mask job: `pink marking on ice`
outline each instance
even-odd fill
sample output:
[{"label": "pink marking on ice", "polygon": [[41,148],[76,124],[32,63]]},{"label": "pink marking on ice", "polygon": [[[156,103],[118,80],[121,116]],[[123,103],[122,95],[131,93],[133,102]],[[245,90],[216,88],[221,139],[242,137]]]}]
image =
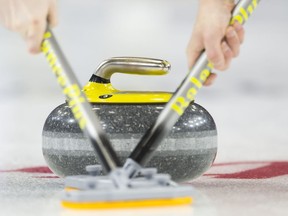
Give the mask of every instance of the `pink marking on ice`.
[{"label": "pink marking on ice", "polygon": [[0,172],[16,172],[31,173],[48,173],[53,174],[53,172],[47,167],[43,166],[39,166],[37,167],[30,167],[17,169],[9,170],[0,170]]},{"label": "pink marking on ice", "polygon": [[[236,165],[248,165],[263,164],[263,166],[257,168],[253,168],[245,170],[239,172],[229,173],[224,174],[222,173],[204,174],[204,176],[210,176],[214,178],[225,179],[266,179],[281,176],[288,175],[288,161],[281,161],[267,162],[261,161],[259,162],[238,162],[224,163],[214,164],[213,166],[217,167],[218,166],[227,166],[227,167],[231,166],[231,168]],[[53,174],[53,172],[47,167],[43,166],[40,166],[36,167],[31,167],[9,170],[0,170],[0,172],[13,172],[32,173],[49,174]],[[40,176],[36,178],[59,178],[56,176]]]},{"label": "pink marking on ice", "polygon": [[236,165],[251,164],[251,165],[255,164],[259,164],[263,163],[263,166],[242,171],[233,173],[225,174],[216,174],[218,173],[212,174],[206,174],[203,176],[212,176],[213,178],[228,179],[266,179],[281,176],[288,175],[288,162],[282,161],[276,162],[240,162],[226,163],[216,164],[212,166],[231,166]]}]

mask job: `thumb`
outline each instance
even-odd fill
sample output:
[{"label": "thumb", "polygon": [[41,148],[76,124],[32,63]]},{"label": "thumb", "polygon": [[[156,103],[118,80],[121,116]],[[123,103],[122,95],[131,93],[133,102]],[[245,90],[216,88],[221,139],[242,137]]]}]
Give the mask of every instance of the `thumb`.
[{"label": "thumb", "polygon": [[223,70],[222,68],[224,67],[225,63],[225,61],[224,54],[223,54],[221,46],[222,34],[216,33],[212,34],[209,34],[205,36],[204,37],[204,43],[205,51],[209,60],[210,61],[211,61],[216,69]]},{"label": "thumb", "polygon": [[192,36],[187,47],[186,54],[187,52],[187,58],[189,69],[191,69],[196,62],[198,58],[204,49],[204,45],[202,40],[200,36],[194,35],[192,35]]},{"label": "thumb", "polygon": [[28,27],[28,28],[26,36],[26,42],[28,46],[29,52],[32,54],[36,54],[40,52],[40,46],[42,41],[46,26],[46,22],[45,18],[41,18],[43,19],[39,19],[37,22],[31,23]]}]

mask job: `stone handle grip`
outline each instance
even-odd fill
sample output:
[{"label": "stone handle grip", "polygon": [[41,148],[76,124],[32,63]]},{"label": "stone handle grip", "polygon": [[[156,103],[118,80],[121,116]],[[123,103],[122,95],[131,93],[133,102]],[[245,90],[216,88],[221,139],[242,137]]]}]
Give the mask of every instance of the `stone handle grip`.
[{"label": "stone handle grip", "polygon": [[140,75],[163,75],[167,74],[171,67],[169,62],[164,60],[150,58],[132,57],[117,57],[106,60],[100,64],[96,70],[96,71],[93,76],[96,76],[101,79],[109,81],[112,75],[115,73],[133,74]]}]

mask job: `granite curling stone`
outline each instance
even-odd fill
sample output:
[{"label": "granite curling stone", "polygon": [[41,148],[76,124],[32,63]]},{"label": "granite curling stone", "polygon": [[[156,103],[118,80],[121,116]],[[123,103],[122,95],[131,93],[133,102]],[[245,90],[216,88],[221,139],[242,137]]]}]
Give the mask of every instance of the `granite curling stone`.
[{"label": "granite curling stone", "polygon": [[[154,122],[165,105],[169,100],[172,94],[165,92],[127,92],[117,90],[110,84],[110,77],[117,72],[130,74],[153,75],[157,75],[166,74],[170,67],[168,62],[161,60],[145,58],[126,57],[112,58],[102,63],[83,90],[91,103],[93,111],[97,114],[103,127],[115,150],[123,164],[127,158],[144,134]],[[197,103],[191,103],[183,115],[174,126],[171,130],[170,134],[164,139],[151,160],[145,167],[153,167],[157,168],[159,173],[167,173],[171,175],[173,180],[180,182],[193,179],[203,174],[212,164],[216,156],[217,150],[217,132],[215,123],[209,112]],[[48,165],[54,173],[61,177],[73,175],[87,174],[85,167],[89,165],[99,165],[100,163],[94,151],[87,138],[83,134],[74,118],[67,102],[54,109],[47,118],[44,125],[42,137],[43,139],[43,144],[42,148],[44,157]]]}]

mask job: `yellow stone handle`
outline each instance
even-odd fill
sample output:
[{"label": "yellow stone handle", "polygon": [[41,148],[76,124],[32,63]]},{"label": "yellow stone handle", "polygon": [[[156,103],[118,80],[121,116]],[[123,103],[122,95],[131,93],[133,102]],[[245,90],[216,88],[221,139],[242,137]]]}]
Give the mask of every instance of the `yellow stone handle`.
[{"label": "yellow stone handle", "polygon": [[164,75],[168,73],[171,67],[169,62],[164,60],[154,59],[150,58],[128,57],[118,57],[116,58],[112,58],[105,61],[100,64],[90,79],[88,83],[84,86],[83,90],[90,102],[121,103],[132,103],[136,102],[141,103],[153,102],[151,103],[160,102],[166,102],[170,99],[171,95],[170,93],[158,92],[134,92],[120,91],[114,88],[110,81],[111,76],[115,73],[133,74],[140,75]]}]

